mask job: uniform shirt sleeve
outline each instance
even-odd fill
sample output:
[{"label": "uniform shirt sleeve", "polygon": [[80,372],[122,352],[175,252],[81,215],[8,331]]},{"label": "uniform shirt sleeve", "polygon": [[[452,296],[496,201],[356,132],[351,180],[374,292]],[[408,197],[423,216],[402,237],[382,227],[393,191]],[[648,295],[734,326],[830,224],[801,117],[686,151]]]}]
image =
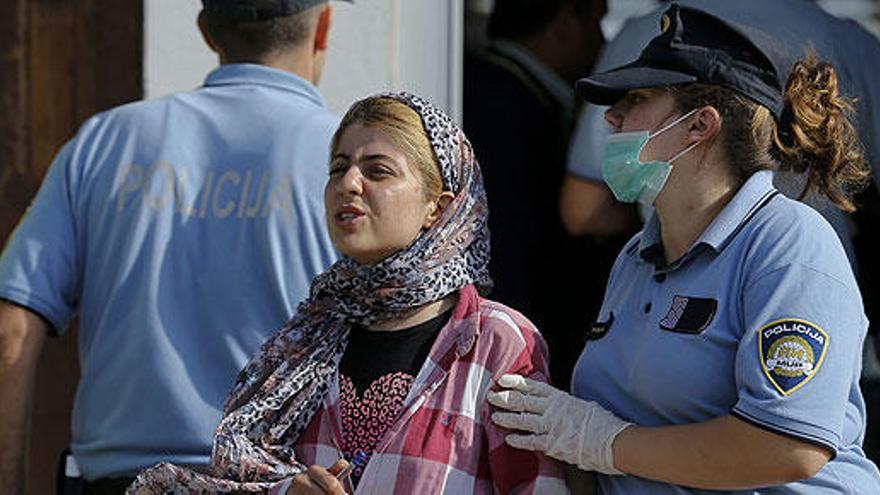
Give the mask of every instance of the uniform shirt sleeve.
[{"label": "uniform shirt sleeve", "polygon": [[74,145],[72,140],[60,150],[49,169],[36,196],[8,242],[0,259],[0,298],[27,308],[42,316],[53,326],[56,332],[63,332],[75,310],[78,286],[75,225],[72,212],[69,170]]},{"label": "uniform shirt sleeve", "polygon": [[861,299],[853,282],[846,282],[809,266],[790,264],[769,271],[745,286],[742,294],[744,334],[736,355],[735,378],[738,391],[738,401],[731,412],[742,419],[762,427],[824,446],[835,453],[841,441],[849,395],[858,375],[861,361],[861,347],[867,322],[863,314]]},{"label": "uniform shirt sleeve", "polygon": [[[517,449],[506,444],[504,439],[511,431],[495,425],[490,418],[493,408],[484,400],[480,409],[481,422],[484,426],[489,449],[488,464],[494,486],[494,492],[498,494],[552,494],[569,493],[564,481],[561,464],[542,453]],[[500,352],[503,354],[511,354],[499,368],[492,370],[493,381],[506,373],[519,374],[546,383],[549,377],[548,366],[547,347],[540,335],[529,322],[519,315],[510,314],[508,321],[516,324],[525,346],[515,353]]]}]

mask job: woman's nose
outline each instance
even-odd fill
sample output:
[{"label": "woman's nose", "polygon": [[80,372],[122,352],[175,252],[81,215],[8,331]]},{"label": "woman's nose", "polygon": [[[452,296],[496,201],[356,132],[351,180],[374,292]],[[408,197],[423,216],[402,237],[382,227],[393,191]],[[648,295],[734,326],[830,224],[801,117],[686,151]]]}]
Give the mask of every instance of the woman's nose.
[{"label": "woman's nose", "polygon": [[350,166],[340,178],[337,184],[337,191],[346,194],[360,194],[363,189],[362,185],[363,177],[358,168],[354,166]]}]

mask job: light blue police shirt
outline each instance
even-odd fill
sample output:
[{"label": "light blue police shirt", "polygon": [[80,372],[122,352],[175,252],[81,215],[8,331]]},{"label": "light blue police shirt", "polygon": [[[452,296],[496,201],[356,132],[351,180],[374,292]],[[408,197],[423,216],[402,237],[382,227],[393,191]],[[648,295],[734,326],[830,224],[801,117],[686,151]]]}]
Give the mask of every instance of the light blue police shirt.
[{"label": "light blue police shirt", "polygon": [[[813,478],[783,486],[737,492],[771,494],[880,493],[880,474],[861,449],[865,428],[865,406],[858,386],[862,344],[867,328],[861,297],[842,247],[830,226],[815,210],[775,192],[770,171],[755,173],[683,256],[667,265],[660,242],[660,227],[656,214],[623,250],[613,268],[598,322],[590,329],[588,341],[575,369],[572,385],[573,395],[598,402],[625,420],[648,427],[699,422],[729,414],[756,426],[823,446],[836,454]],[[705,493],[630,476],[599,476],[603,494]]]},{"label": "light blue police shirt", "polygon": [[62,333],[75,313],[80,317],[79,351],[83,368],[72,419],[72,449],[86,479],[130,474],[163,460],[192,465],[207,465],[214,428],[219,421],[222,405],[240,369],[261,344],[295,312],[297,304],[307,296],[310,281],[337,257],[326,231],[322,192],[327,176],[330,139],[338,124],[315,87],[295,75],[259,65],[235,64],[214,69],[200,89],[118,107],[89,119],[56,156],[33,203],[7,245],[0,261],[0,297],[36,311]]}]

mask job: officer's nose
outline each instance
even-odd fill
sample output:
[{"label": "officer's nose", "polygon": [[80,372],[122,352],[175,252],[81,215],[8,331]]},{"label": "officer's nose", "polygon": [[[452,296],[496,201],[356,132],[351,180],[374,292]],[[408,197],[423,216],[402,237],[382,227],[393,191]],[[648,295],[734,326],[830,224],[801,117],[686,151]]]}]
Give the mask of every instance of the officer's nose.
[{"label": "officer's nose", "polygon": [[612,128],[614,132],[620,132],[623,120],[620,101],[612,106],[605,112],[604,117],[606,121]]}]

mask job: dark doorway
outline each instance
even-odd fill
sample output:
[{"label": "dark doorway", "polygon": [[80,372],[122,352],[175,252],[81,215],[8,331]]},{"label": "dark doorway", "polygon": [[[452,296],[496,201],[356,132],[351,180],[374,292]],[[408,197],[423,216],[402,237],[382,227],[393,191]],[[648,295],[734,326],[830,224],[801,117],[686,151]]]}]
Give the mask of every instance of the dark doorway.
[{"label": "dark doorway", "polygon": [[[6,0],[0,20],[0,116],[0,218],[0,241],[5,242],[36,191],[55,153],[85,119],[93,113],[142,97],[142,45],[143,27],[142,0],[117,1],[103,0]],[[54,475],[58,454],[68,445],[70,410],[79,373],[75,330],[58,339],[49,339],[42,354],[38,373],[29,458],[28,494],[54,494]]]}]

